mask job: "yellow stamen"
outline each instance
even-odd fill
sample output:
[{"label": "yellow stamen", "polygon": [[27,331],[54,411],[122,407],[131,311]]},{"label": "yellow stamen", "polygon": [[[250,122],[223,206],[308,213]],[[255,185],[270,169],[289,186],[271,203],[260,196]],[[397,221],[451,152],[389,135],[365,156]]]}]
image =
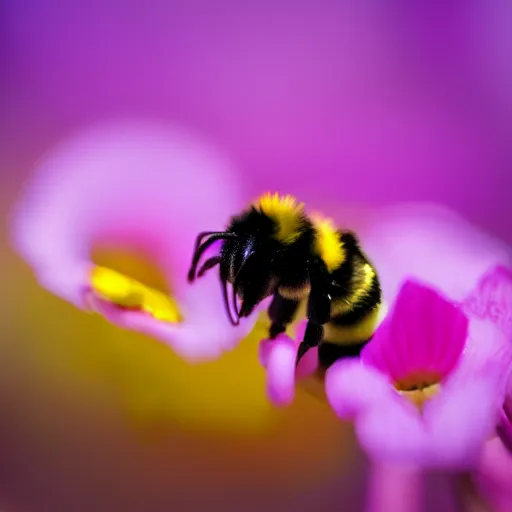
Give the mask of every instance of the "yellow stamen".
[{"label": "yellow stamen", "polygon": [[395,384],[395,387],[402,396],[410,401],[421,411],[425,403],[439,392],[441,388],[440,384],[441,378],[439,375],[432,373],[419,373],[408,376]]},{"label": "yellow stamen", "polygon": [[175,301],[164,293],[153,288],[149,287],[134,279],[106,267],[99,266],[95,266],[91,273],[91,285],[93,293],[99,298],[110,302],[120,307],[143,311],[151,315],[158,320],[176,323],[182,320],[179,310]]},{"label": "yellow stamen", "polygon": [[398,391],[402,396],[410,401],[411,401],[421,412],[423,408],[425,403],[434,396],[439,393],[440,389],[441,389],[439,384],[434,384],[423,388],[411,391]]}]

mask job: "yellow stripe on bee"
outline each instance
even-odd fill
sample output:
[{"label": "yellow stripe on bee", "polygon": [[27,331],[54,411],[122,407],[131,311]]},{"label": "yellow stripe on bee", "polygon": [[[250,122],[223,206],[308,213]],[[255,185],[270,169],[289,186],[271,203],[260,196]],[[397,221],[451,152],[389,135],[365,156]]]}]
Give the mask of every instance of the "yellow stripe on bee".
[{"label": "yellow stripe on bee", "polygon": [[300,236],[305,218],[304,209],[304,204],[298,202],[295,198],[290,195],[286,195],[282,196],[276,193],[266,193],[255,202],[255,207],[275,222],[277,227],[276,239],[285,244],[291,244]]},{"label": "yellow stripe on bee", "polygon": [[378,306],[373,310],[359,322],[357,324],[350,326],[339,326],[331,322],[330,322],[324,326],[324,339],[331,343],[339,345],[351,344],[356,342],[365,341],[372,337],[381,320],[380,307]]},{"label": "yellow stripe on bee", "polygon": [[351,295],[342,300],[333,301],[331,308],[331,315],[333,316],[345,313],[349,311],[363,299],[369,292],[376,278],[376,273],[371,264],[365,263],[359,271],[354,271],[350,285],[353,291]]},{"label": "yellow stripe on bee", "polygon": [[342,242],[336,228],[331,220],[323,217],[317,214],[310,215],[315,228],[315,248],[316,252],[324,262],[329,272],[331,272],[340,266],[343,262],[345,258],[345,253]]},{"label": "yellow stripe on bee", "polygon": [[279,287],[278,292],[283,298],[293,300],[297,300],[299,301],[307,298],[311,290],[311,286],[309,282],[308,282],[301,286],[293,288],[289,287]]}]

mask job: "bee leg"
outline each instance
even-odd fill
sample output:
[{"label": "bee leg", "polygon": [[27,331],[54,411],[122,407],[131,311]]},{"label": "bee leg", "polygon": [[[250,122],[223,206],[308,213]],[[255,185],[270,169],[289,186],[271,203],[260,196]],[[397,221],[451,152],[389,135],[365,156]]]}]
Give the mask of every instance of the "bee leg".
[{"label": "bee leg", "polygon": [[290,324],[294,317],[299,305],[299,301],[284,298],[276,292],[268,309],[268,313],[271,323],[269,334],[270,339],[274,339],[281,333],[285,332],[287,325]]},{"label": "bee leg", "polygon": [[324,330],[323,325],[316,324],[309,320],[307,324],[305,333],[303,341],[300,343],[297,354],[296,359],[296,365],[297,365],[310,348],[317,347],[322,340]]},{"label": "bee leg", "polygon": [[329,321],[330,317],[330,296],[327,294],[321,294],[316,297],[310,296],[308,307],[308,321],[303,340],[299,346],[296,361],[296,366],[309,349],[318,346],[323,339],[324,331],[323,325]]},{"label": "bee leg", "polygon": [[331,297],[329,291],[329,283],[327,278],[326,269],[318,264],[312,268],[311,275],[311,291],[308,302],[308,322],[303,340],[300,345],[297,353],[296,366],[309,349],[318,346],[323,339],[324,331],[323,325],[329,322],[331,314]]}]

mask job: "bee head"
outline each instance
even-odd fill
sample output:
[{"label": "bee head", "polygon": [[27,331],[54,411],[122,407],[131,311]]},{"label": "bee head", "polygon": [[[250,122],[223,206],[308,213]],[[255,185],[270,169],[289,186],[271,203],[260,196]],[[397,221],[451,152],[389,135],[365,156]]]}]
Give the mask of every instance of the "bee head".
[{"label": "bee head", "polygon": [[223,255],[220,266],[221,278],[225,277],[232,286],[232,307],[237,318],[246,317],[250,315],[258,304],[273,292],[272,255],[263,242],[252,236],[248,236],[227,240],[224,244],[222,251]]}]

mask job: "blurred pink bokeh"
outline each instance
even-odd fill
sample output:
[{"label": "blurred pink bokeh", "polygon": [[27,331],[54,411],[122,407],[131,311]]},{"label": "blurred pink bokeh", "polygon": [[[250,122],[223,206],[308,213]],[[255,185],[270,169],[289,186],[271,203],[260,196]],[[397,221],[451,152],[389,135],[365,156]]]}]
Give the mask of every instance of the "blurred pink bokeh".
[{"label": "blurred pink bokeh", "polygon": [[135,0],[128,5],[116,0],[63,4],[54,0],[4,3],[2,16],[5,63],[3,122],[12,159],[11,168],[36,156],[64,132],[95,120],[126,115],[163,118],[201,130],[236,158],[247,180],[259,188],[275,188],[300,193],[319,203],[329,200],[382,203],[400,200],[435,200],[448,204],[493,232],[510,238],[512,233],[507,223],[511,154],[509,141],[512,109],[510,101],[512,37],[507,27],[512,15],[505,2],[480,0],[470,5],[447,1],[438,7],[428,2],[409,3],[396,0],[365,2],[232,2],[168,2],[151,5]]},{"label": "blurred pink bokeh", "polygon": [[[54,0],[5,1],[0,6],[0,165],[2,172],[0,211],[6,216],[24,179],[28,177],[43,154],[67,137],[95,123],[125,118],[155,120],[193,128],[234,159],[250,196],[268,188],[294,193],[315,206],[335,212],[347,203],[375,207],[400,201],[436,201],[454,209],[490,233],[512,242],[510,211],[512,108],[512,6],[500,0],[477,0],[471,3],[386,0],[337,2],[308,0],[303,2],[269,1],[247,2],[198,0],[165,2],[106,0],[67,3]],[[43,334],[28,344],[12,319],[21,317],[27,326],[37,300],[30,295],[18,301],[27,311],[4,310],[1,318],[5,326],[0,411],[8,419],[0,429],[1,490],[7,502],[24,504],[12,510],[90,510],[99,503],[111,510],[165,510],[182,502],[185,491],[174,500],[165,487],[169,480],[142,476],[135,465],[169,468],[149,449],[134,448],[123,423],[102,434],[103,421],[117,425],[118,418],[107,408],[93,411],[102,418],[95,429],[78,426],[90,417],[82,410],[73,418],[62,418],[57,429],[46,419],[50,413],[57,417],[62,407],[73,417],[75,398],[39,397],[37,384],[24,382],[33,372],[31,351],[44,343]],[[339,510],[340,503],[359,511],[363,500],[362,460],[358,458],[349,477],[341,470],[315,491],[256,492],[257,484],[244,486],[227,497],[212,484],[208,495],[227,510],[238,507],[248,492],[264,508],[273,503],[299,510]],[[6,297],[15,291],[19,263],[3,244],[0,259],[9,276]],[[428,504],[439,511],[450,504],[441,478],[428,495]],[[96,444],[113,445],[109,456],[118,458],[117,464],[101,466],[89,449]],[[58,443],[75,428],[77,433],[54,452],[48,442]],[[24,403],[17,400],[34,394],[37,399]],[[87,464],[97,471],[90,477]]]}]

